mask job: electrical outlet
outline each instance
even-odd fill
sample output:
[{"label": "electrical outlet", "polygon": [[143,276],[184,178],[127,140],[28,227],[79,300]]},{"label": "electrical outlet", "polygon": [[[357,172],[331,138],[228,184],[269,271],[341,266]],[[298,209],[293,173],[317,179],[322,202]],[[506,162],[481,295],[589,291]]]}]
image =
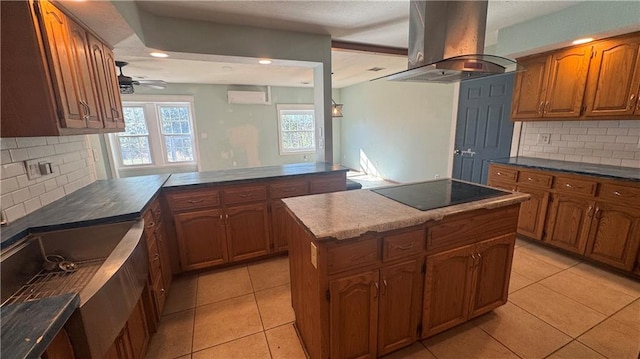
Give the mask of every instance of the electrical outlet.
[{"label": "electrical outlet", "polygon": [[551,134],[541,133],[539,135],[538,133],[537,144],[550,144],[550,142]]},{"label": "electrical outlet", "polygon": [[28,179],[31,180],[41,177],[41,175],[39,165],[37,160],[27,160],[29,161],[25,161],[25,165]]}]

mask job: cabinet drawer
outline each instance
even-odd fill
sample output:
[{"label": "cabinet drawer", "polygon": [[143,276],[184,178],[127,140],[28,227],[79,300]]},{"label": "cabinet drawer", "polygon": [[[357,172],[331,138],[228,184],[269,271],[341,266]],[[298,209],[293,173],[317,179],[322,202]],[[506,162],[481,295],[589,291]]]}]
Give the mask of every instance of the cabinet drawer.
[{"label": "cabinet drawer", "polygon": [[516,191],[516,186],[515,182],[511,182],[488,179],[488,186],[492,187],[509,191]]},{"label": "cabinet drawer", "polygon": [[295,181],[277,182],[269,185],[269,191],[271,198],[282,198],[305,195],[309,193],[308,188],[308,184],[306,180],[297,180]]},{"label": "cabinet drawer", "polygon": [[327,249],[327,263],[328,273],[332,274],[348,268],[374,264],[378,263],[380,258],[379,251],[378,239],[374,238],[368,238],[370,239],[361,240],[356,242],[340,244]]},{"label": "cabinet drawer", "polygon": [[220,206],[220,196],[218,190],[212,190],[206,189],[204,190],[193,190],[174,192],[170,192],[166,194],[167,202],[170,208],[174,211],[212,207]]},{"label": "cabinet drawer", "polygon": [[226,188],[222,190],[223,194],[224,203],[227,204],[242,203],[266,200],[267,196],[266,189],[266,185],[253,185],[251,186],[242,186],[236,187]]},{"label": "cabinet drawer", "polygon": [[604,199],[611,200],[629,205],[635,204],[635,206],[640,206],[640,188],[636,187],[632,187],[623,185],[608,183],[603,183],[600,188],[599,197]]},{"label": "cabinet drawer", "polygon": [[472,212],[472,214],[463,214],[444,219],[428,228],[426,249],[428,255],[489,239],[503,235],[515,233],[517,229],[518,217],[520,206],[519,204],[492,210],[480,210]]},{"label": "cabinet drawer", "polygon": [[516,182],[517,174],[518,170],[514,169],[491,165],[489,168],[489,179],[502,182],[512,182],[510,181]]},{"label": "cabinet drawer", "polygon": [[419,230],[387,236],[383,238],[383,261],[388,261],[421,253],[425,250],[426,234],[426,229]]},{"label": "cabinet drawer", "polygon": [[597,184],[597,182],[593,181],[558,176],[555,181],[554,188],[559,191],[567,193],[579,194],[591,196],[595,195]]},{"label": "cabinet drawer", "polygon": [[312,194],[325,193],[339,191],[344,191],[346,188],[346,179],[345,174],[342,174],[338,176],[327,176],[312,178],[310,184],[310,193]]},{"label": "cabinet drawer", "polygon": [[538,186],[546,188],[550,188],[552,183],[553,176],[539,173],[535,172],[525,171],[520,171],[517,182],[522,184],[526,184]]}]

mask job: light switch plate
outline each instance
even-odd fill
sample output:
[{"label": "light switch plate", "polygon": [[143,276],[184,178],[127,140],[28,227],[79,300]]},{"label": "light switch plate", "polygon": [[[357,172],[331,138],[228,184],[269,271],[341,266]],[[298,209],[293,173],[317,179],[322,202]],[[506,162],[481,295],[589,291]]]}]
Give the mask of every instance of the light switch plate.
[{"label": "light switch plate", "polygon": [[318,268],[317,261],[317,248],[314,243],[311,243],[311,262],[314,267],[315,268],[317,269]]},{"label": "light switch plate", "polygon": [[31,180],[41,177],[41,175],[39,165],[37,160],[27,160],[26,162],[25,160],[25,165],[28,179]]}]

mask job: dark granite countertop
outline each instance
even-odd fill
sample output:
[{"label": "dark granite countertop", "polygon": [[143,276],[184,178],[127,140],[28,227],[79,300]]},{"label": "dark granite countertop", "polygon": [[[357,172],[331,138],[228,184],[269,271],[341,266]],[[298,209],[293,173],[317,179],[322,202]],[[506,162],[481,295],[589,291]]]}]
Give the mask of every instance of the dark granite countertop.
[{"label": "dark granite countertop", "polygon": [[636,181],[640,181],[640,169],[636,168],[595,164],[553,160],[527,157],[512,157],[510,158],[491,160],[491,163],[511,165],[544,170],[550,170],[571,173],[604,177],[623,180]]},{"label": "dark granite countertop", "polygon": [[31,232],[38,232],[79,227],[138,219],[151,200],[159,191],[169,176],[165,174],[96,181],[32,213],[9,224],[1,229],[0,248],[4,248],[16,242]]},{"label": "dark granite countertop", "polygon": [[1,329],[1,357],[9,359],[26,358],[39,358],[79,304],[79,298],[77,294],[71,293],[27,302],[10,304],[1,307],[1,313],[2,322]]},{"label": "dark granite countertop", "polygon": [[164,184],[164,188],[191,186],[199,186],[214,185],[229,182],[251,181],[260,179],[271,178],[278,178],[301,175],[340,171],[348,171],[348,168],[343,167],[326,163],[318,163],[310,162],[308,163],[303,163],[274,166],[246,168],[204,172],[196,172],[172,174],[168,181]]}]

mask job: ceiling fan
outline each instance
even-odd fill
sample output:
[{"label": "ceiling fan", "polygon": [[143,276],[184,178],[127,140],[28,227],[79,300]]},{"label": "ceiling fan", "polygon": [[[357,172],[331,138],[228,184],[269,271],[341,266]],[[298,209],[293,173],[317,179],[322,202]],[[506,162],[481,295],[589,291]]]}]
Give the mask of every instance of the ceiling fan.
[{"label": "ceiling fan", "polygon": [[119,89],[121,94],[134,94],[134,85],[144,86],[155,89],[164,89],[167,87],[167,83],[162,80],[133,80],[132,77],[124,75],[122,72],[122,67],[128,65],[128,62],[120,61],[115,61],[116,66],[120,69],[120,73],[118,76]]}]

